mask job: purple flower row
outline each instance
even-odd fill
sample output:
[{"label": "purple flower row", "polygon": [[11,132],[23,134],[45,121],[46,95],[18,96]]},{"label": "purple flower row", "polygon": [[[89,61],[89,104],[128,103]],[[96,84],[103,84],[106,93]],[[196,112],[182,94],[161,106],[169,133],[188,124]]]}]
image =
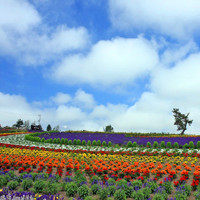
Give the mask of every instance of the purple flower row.
[{"label": "purple flower row", "polygon": [[189,144],[190,141],[194,142],[194,144],[195,146],[199,140],[200,142],[200,137],[153,137],[126,137],[126,135],[124,134],[117,134],[95,133],[91,133],[83,132],[85,133],[77,132],[58,132],[52,133],[54,132],[51,133],[47,133],[39,135],[38,136],[38,137],[46,139],[64,138],[65,139],[72,140],[72,142],[75,138],[76,140],[80,139],[81,141],[85,140],[87,142],[88,140],[92,141],[94,140],[98,141],[99,139],[102,143],[104,141],[108,143],[110,141],[114,144],[123,144],[123,145],[127,144],[128,141],[135,142],[140,145],[146,145],[147,142],[150,142],[152,145],[156,140],[159,144],[162,141],[166,142],[164,143],[171,142],[173,145],[176,141],[180,145]]}]

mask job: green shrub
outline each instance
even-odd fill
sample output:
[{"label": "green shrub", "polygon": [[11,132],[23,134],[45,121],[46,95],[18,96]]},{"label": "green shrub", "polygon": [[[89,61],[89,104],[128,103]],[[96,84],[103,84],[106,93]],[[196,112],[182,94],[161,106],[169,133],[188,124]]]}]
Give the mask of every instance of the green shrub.
[{"label": "green shrub", "polygon": [[72,140],[68,140],[68,145],[72,145]]},{"label": "green shrub", "polygon": [[149,199],[151,193],[151,189],[149,187],[145,187],[141,189],[141,191],[144,195],[144,199]]},{"label": "green shrub", "polygon": [[44,143],[45,142],[45,138],[42,138],[41,142]]},{"label": "green shrub", "polygon": [[57,138],[56,140],[56,144],[60,144],[60,138]]},{"label": "green shrub", "polygon": [[18,184],[18,182],[16,181],[11,181],[7,183],[7,186],[9,190],[15,190],[17,188]]},{"label": "green shrub", "polygon": [[86,141],[84,140],[82,140],[82,145],[85,146],[86,146]]},{"label": "green shrub", "polygon": [[113,178],[109,178],[107,181],[109,186],[114,185],[115,185],[115,179]]},{"label": "green shrub", "polygon": [[100,177],[96,175],[95,175],[91,177],[90,182],[91,183],[96,184],[100,181]]},{"label": "green shrub", "polygon": [[178,142],[175,142],[173,146],[175,147],[173,148],[179,148],[179,146]]},{"label": "green shrub", "polygon": [[141,190],[137,190],[139,191],[134,191],[131,196],[134,200],[144,200],[144,195]]},{"label": "green shrub", "polygon": [[85,199],[85,196],[86,198],[89,194],[89,189],[87,185],[84,184],[78,188],[77,192],[80,197],[81,198]]},{"label": "green shrub", "polygon": [[92,196],[88,196],[84,199],[87,200],[93,200],[93,197]]},{"label": "green shrub", "polygon": [[147,142],[146,147],[150,148],[151,147],[151,143],[149,142]]},{"label": "green shrub", "polygon": [[35,193],[42,193],[43,192],[43,188],[47,187],[46,186],[46,182],[42,180],[37,180],[39,181],[35,181],[34,184],[34,189]]},{"label": "green shrub", "polygon": [[77,145],[77,140],[75,138],[73,141],[73,145]]},{"label": "green shrub", "polygon": [[108,187],[108,192],[109,196],[114,196],[116,189],[117,188],[113,185],[112,185]]},{"label": "green shrub", "polygon": [[192,188],[191,189],[191,185],[186,184],[184,185],[185,193],[188,195],[186,196],[190,196]]},{"label": "green shrub", "polygon": [[172,182],[170,181],[166,181],[163,183],[163,187],[167,193],[167,194],[171,194],[173,188],[172,187]]},{"label": "green shrub", "polygon": [[104,140],[102,143],[102,147],[103,145],[104,147],[108,145],[107,144]]},{"label": "green shrub", "polygon": [[69,139],[65,138],[64,143],[66,145],[68,145],[68,140]]},{"label": "green shrub", "polygon": [[133,142],[132,146],[135,147],[137,147],[138,146],[136,141],[134,142]]},{"label": "green shrub", "polygon": [[135,180],[131,183],[134,189],[136,188],[134,187],[137,187],[141,188],[142,186],[142,181],[140,180]]},{"label": "green shrub", "polygon": [[114,195],[114,200],[126,200],[126,195],[124,191],[122,190],[117,190]]},{"label": "green shrub", "polygon": [[96,146],[97,144],[96,140],[93,140],[92,142],[92,146]]},{"label": "green shrub", "polygon": [[102,200],[107,200],[108,194],[108,189],[106,188],[102,188],[104,189],[100,189],[98,193],[99,195],[99,199]]},{"label": "green shrub", "polygon": [[153,148],[158,148],[158,142],[156,141],[154,141],[153,146]]},{"label": "green shrub", "polygon": [[166,141],[161,141],[160,146],[161,148],[165,148],[166,147],[165,142]]},{"label": "green shrub", "polygon": [[172,146],[171,142],[167,142],[166,148],[167,147],[168,148],[172,148]]},{"label": "green shrub", "polygon": [[153,197],[153,199],[151,200],[166,200],[164,196],[162,194],[158,193],[156,193]]},{"label": "green shrub", "polygon": [[33,182],[32,179],[28,178],[29,179],[24,179],[22,182],[22,187],[24,191],[25,189],[25,191],[32,187],[33,186]]},{"label": "green shrub", "polygon": [[112,146],[112,142],[110,140],[108,143],[109,148],[110,147]]},{"label": "green shrub", "polygon": [[55,137],[53,140],[53,144],[56,144],[57,143],[57,139]]},{"label": "green shrub", "polygon": [[87,142],[88,147],[89,146],[91,146],[91,141],[89,139]]},{"label": "green shrub", "polygon": [[150,190],[151,188],[151,193],[152,193],[158,188],[158,184],[156,182],[152,181],[148,182],[148,183]]},{"label": "green shrub", "polygon": [[96,195],[100,189],[100,186],[97,184],[93,184],[91,187],[91,193],[94,195]]},{"label": "green shrub", "polygon": [[53,138],[49,139],[49,143],[53,143],[53,139],[51,139]]},{"label": "green shrub", "polygon": [[192,149],[194,148],[194,144],[193,141],[190,141],[189,144],[189,148]]},{"label": "green shrub", "polygon": [[133,145],[131,141],[128,141],[127,146],[128,147],[132,147]]},{"label": "green shrub", "polygon": [[77,141],[77,145],[81,145],[81,140],[79,138]]},{"label": "green shrub", "polygon": [[99,139],[97,142],[97,146],[101,146],[101,141]]},{"label": "green shrub", "polygon": [[48,182],[47,187],[46,185],[46,190],[44,192],[47,194],[55,195],[56,194],[61,190],[61,185],[58,183],[54,183]]},{"label": "green shrub", "polygon": [[77,193],[78,187],[76,183],[72,182],[70,183],[68,183],[65,188],[66,194],[68,197],[72,197]]},{"label": "green shrub", "polygon": [[0,188],[2,188],[2,187],[7,185],[7,179],[2,175],[0,175]]},{"label": "green shrub", "polygon": [[64,144],[64,140],[65,141],[63,137],[60,142],[62,144]]},{"label": "green shrub", "polygon": [[133,187],[131,186],[127,187],[129,186],[126,187],[123,189],[125,193],[127,198],[131,198],[131,196],[134,191]]},{"label": "green shrub", "polygon": [[198,191],[194,193],[195,199],[196,200],[200,200],[200,191]]},{"label": "green shrub", "polygon": [[200,141],[198,141],[197,144],[197,148],[200,149]]},{"label": "green shrub", "polygon": [[115,148],[119,148],[119,144],[117,144],[116,143]]},{"label": "green shrub", "polygon": [[187,143],[183,145],[184,150],[185,149],[188,148],[188,144]]}]

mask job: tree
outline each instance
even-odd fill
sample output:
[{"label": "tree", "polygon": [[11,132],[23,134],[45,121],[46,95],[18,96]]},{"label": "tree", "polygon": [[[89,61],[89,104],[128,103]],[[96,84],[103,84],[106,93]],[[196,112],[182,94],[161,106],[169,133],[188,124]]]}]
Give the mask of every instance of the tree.
[{"label": "tree", "polygon": [[25,120],[27,121],[24,121],[24,128],[28,130],[29,128],[30,130],[30,124],[29,120]]},{"label": "tree", "polygon": [[46,129],[47,131],[51,131],[52,129],[50,124],[49,123]]},{"label": "tree", "polygon": [[52,129],[55,131],[60,131],[60,129],[59,125],[56,126]]},{"label": "tree", "polygon": [[174,107],[172,111],[174,114],[175,120],[174,125],[177,125],[177,129],[178,131],[181,130],[183,131],[180,133],[182,136],[187,128],[187,125],[191,126],[190,125],[192,124],[193,120],[190,120],[188,119],[189,113],[185,114],[181,114],[179,111],[179,109],[175,108]]},{"label": "tree", "polygon": [[17,124],[12,125],[18,128],[19,129],[23,124],[23,120],[19,119],[18,119],[16,123]]},{"label": "tree", "polygon": [[104,132],[114,132],[114,130],[112,126],[111,125],[107,125],[104,129]]}]

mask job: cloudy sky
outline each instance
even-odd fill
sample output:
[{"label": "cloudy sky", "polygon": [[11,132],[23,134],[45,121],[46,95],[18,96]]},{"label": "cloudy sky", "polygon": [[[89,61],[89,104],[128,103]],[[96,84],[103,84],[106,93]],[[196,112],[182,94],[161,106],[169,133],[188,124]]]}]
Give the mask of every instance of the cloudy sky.
[{"label": "cloudy sky", "polygon": [[185,133],[190,134],[198,134],[200,130],[200,26],[200,0],[169,0],[165,1],[155,0],[86,0],[82,1],[76,0],[61,1],[57,0],[0,0],[0,122],[1,126],[13,125],[19,118],[37,123],[40,114],[43,130],[49,123],[53,127],[59,125],[62,130],[93,130],[102,131],[105,126],[111,124],[115,131],[138,132],[165,132],[178,133],[174,125],[173,108],[179,108],[182,113],[190,113],[189,118],[195,120]]}]

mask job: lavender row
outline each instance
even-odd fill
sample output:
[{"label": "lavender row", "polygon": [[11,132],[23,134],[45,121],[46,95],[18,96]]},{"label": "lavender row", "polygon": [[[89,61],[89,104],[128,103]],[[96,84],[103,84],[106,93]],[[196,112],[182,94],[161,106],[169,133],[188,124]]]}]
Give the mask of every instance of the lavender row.
[{"label": "lavender row", "polygon": [[51,139],[60,138],[60,139],[64,138],[65,139],[71,140],[73,141],[74,139],[78,140],[78,139],[82,141],[85,140],[86,142],[96,140],[96,141],[100,140],[101,142],[105,141],[107,144],[110,140],[113,144],[120,144],[125,145],[129,142],[127,141],[135,142],[139,145],[143,145],[146,146],[147,142],[150,142],[153,146],[153,144],[156,140],[159,144],[162,141],[166,142],[164,143],[171,142],[173,145],[175,142],[179,142],[177,143],[182,146],[187,143],[191,141],[196,145],[199,140],[200,142],[200,137],[152,137],[128,137],[127,138],[125,134],[115,134],[95,133],[91,133],[83,132],[85,133],[77,132],[53,132],[49,133],[45,133],[37,136],[38,137],[46,139],[44,140]]}]

